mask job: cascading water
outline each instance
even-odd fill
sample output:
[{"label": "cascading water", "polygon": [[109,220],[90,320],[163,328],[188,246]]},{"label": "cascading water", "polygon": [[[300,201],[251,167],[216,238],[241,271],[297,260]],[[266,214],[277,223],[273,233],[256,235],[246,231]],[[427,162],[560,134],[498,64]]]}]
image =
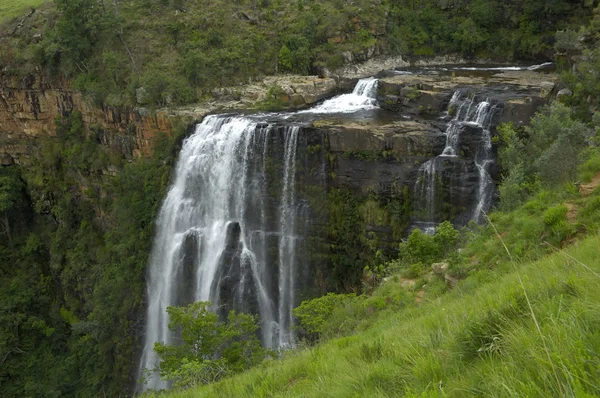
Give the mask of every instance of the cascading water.
[{"label": "cascading water", "polygon": [[[259,314],[262,344],[269,348],[294,347],[295,338],[292,322],[292,310],[297,305],[296,298],[299,250],[303,228],[298,219],[306,221],[305,206],[298,199],[296,190],[297,152],[300,126],[291,125],[282,128],[262,122],[256,117],[209,116],[197,127],[195,133],[185,141],[175,171],[175,178],[160,211],[149,271],[146,330],[139,374],[150,371],[139,390],[168,388],[153,369],[158,365],[154,349],[154,342],[174,343],[174,335],[169,331],[166,307],[174,305],[184,305],[197,301],[210,301],[216,311],[223,317],[231,310]],[[361,79],[352,93],[338,96],[314,108],[296,113],[347,113],[365,109],[376,109],[377,78]],[[277,115],[281,119],[286,119],[286,115]]]},{"label": "cascading water", "polygon": [[498,110],[497,104],[491,105],[488,99],[480,104],[481,114],[478,110],[477,124],[482,127],[482,138],[478,147],[475,159],[475,164],[479,172],[478,201],[472,216],[472,219],[477,222],[480,222],[483,214],[489,210],[491,203],[495,187],[494,181],[491,177],[489,170],[494,160],[492,152],[492,136],[490,131],[494,115]]},{"label": "cascading water", "polygon": [[[217,312],[226,315],[231,309],[260,314],[262,343],[269,348],[293,346],[292,310],[295,305],[296,271],[298,230],[296,220],[299,205],[296,200],[295,182],[299,126],[279,128],[247,118],[210,116],[196,128],[196,132],[185,142],[176,167],[174,182],[163,203],[157,223],[157,231],[149,268],[147,325],[140,370],[152,369],[157,365],[153,347],[156,341],[172,343],[173,337],[168,328],[167,306],[188,304],[195,301],[210,301]],[[162,389],[168,386],[153,372],[148,379],[145,388]],[[280,164],[272,164],[279,155]],[[280,205],[272,206],[276,199]],[[269,175],[278,182],[270,181]]]},{"label": "cascading water", "polygon": [[[448,124],[445,132],[446,143],[441,155],[424,163],[419,170],[414,190],[415,194],[415,216],[414,226],[423,230],[427,233],[433,233],[437,224],[443,219],[442,199],[443,179],[442,170],[449,167],[445,164],[451,163],[454,169],[466,174],[466,170],[461,163],[456,161],[460,156],[460,149],[463,131],[468,127],[476,128],[481,132],[477,140],[477,147],[474,156],[474,164],[478,171],[477,200],[469,218],[475,221],[480,221],[483,213],[489,209],[495,186],[489,172],[490,166],[493,162],[491,135],[490,129],[495,116],[500,108],[488,99],[481,101],[475,97],[471,98],[467,97],[460,91],[456,91],[449,102],[448,109],[448,114],[455,113],[453,118]],[[454,188],[451,184],[448,188],[451,195]]]},{"label": "cascading water", "polygon": [[[185,141],[176,166],[173,183],[163,203],[156,224],[157,231],[148,272],[146,329],[140,365],[140,377],[145,369],[150,371],[139,390],[168,388],[153,369],[158,365],[154,349],[154,342],[176,343],[175,337],[168,329],[167,306],[184,305],[197,301],[211,301],[214,310],[223,318],[231,310],[259,314],[262,344],[270,348],[294,347],[295,338],[292,322],[292,310],[297,304],[299,276],[306,267],[302,250],[307,232],[307,204],[299,196],[297,186],[299,159],[298,145],[302,138],[299,125],[265,122],[265,115],[253,116],[208,116],[196,129],[195,133]],[[473,211],[473,218],[478,219],[489,206],[494,186],[488,170],[492,160],[490,131],[492,107],[489,101],[478,102],[457,91],[450,102],[449,111],[456,112],[446,131],[446,144],[442,155],[427,162],[421,167],[415,189],[415,202],[421,205],[419,222],[432,232],[439,221],[442,178],[441,165],[444,160],[460,158],[462,125],[483,126],[483,134],[478,144],[475,165],[479,171],[478,202]],[[279,120],[288,120],[290,116],[302,114],[347,113],[377,108],[376,95],[378,79],[361,79],[352,93],[338,96],[315,107],[295,114],[276,115]],[[298,259],[304,259],[301,268]]]},{"label": "cascading water", "polygon": [[378,79],[374,78],[368,78],[359,80],[352,93],[340,95],[324,102],[320,105],[300,112],[301,113],[320,113],[324,114],[331,113],[349,113],[361,110],[376,109],[378,108],[376,99],[376,95],[378,83]]}]

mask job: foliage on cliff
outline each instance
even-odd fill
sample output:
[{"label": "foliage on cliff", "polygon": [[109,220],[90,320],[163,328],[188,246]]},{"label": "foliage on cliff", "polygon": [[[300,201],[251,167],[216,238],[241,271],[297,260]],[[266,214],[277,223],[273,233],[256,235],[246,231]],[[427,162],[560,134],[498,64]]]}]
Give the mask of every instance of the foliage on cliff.
[{"label": "foliage on cliff", "polygon": [[4,218],[0,239],[0,361],[0,386],[4,396],[73,396],[120,395],[126,391],[131,378],[143,310],[144,275],[151,243],[154,216],[169,176],[171,162],[174,156],[173,142],[165,139],[151,158],[128,163],[98,143],[95,131],[83,132],[80,114],[74,113],[70,117],[57,120],[58,139],[42,142],[38,157],[31,167],[12,166],[0,168],[0,205]]},{"label": "foliage on cliff", "polygon": [[452,1],[433,0],[416,2],[407,0],[370,1],[262,0],[227,1],[163,0],[112,2],[97,0],[55,0],[56,9],[45,6],[35,13],[0,26],[0,65],[17,74],[43,70],[51,76],[73,80],[74,87],[83,91],[98,103],[160,106],[187,103],[206,97],[214,87],[239,84],[266,75],[291,72],[302,74],[318,72],[323,67],[334,69],[348,62],[363,61],[379,53],[425,56],[449,53],[499,59],[550,59],[553,54],[554,35],[557,30],[574,29],[591,18],[593,2],[578,4],[565,0],[521,0],[509,2],[490,0]]}]

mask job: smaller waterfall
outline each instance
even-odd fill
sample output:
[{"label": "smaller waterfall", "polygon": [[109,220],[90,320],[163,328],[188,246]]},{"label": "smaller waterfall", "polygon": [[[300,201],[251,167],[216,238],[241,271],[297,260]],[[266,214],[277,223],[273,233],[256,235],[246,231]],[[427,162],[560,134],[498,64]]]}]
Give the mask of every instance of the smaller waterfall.
[{"label": "smaller waterfall", "polygon": [[[472,154],[474,166],[477,170],[478,178],[476,202],[471,212],[470,219],[480,222],[483,213],[489,209],[494,191],[494,183],[491,177],[489,170],[493,162],[491,135],[490,131],[495,115],[500,108],[489,99],[481,100],[474,97],[467,97],[460,91],[455,91],[448,105],[448,114],[454,115],[445,130],[446,143],[441,155],[424,163],[420,168],[414,190],[415,206],[415,217],[414,226],[423,230],[428,233],[433,233],[437,224],[443,220],[443,200],[445,192],[451,196],[457,188],[453,186],[452,180],[461,180],[452,176],[444,175],[444,170],[449,170],[446,174],[464,170],[464,161],[461,152],[461,147],[465,140],[471,140],[471,146],[477,146]],[[475,141],[472,137],[464,138],[464,130],[479,131]]]},{"label": "smaller waterfall", "polygon": [[378,108],[376,99],[378,79],[372,78],[368,78],[359,80],[352,93],[340,95],[328,100],[317,106],[298,113],[318,113],[322,114],[339,113],[351,113],[361,110],[376,109]]},{"label": "smaller waterfall", "polygon": [[497,105],[491,105],[487,100],[479,105],[485,105],[485,111],[478,112],[477,122],[482,128],[482,138],[478,147],[475,159],[475,164],[479,172],[478,201],[472,216],[472,219],[477,222],[481,221],[483,213],[488,211],[490,206],[495,186],[489,170],[493,162],[491,128],[493,117],[498,109]]}]

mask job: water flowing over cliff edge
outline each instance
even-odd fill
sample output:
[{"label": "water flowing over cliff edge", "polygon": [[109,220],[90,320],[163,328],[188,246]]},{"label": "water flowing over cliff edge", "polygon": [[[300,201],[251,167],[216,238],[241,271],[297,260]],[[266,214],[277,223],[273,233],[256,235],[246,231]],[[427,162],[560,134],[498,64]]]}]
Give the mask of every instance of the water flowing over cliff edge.
[{"label": "water flowing over cliff edge", "polygon": [[[405,202],[414,204],[403,216],[411,226],[429,230],[446,218],[462,225],[472,219],[478,221],[492,204],[495,188],[493,173],[494,153],[491,142],[494,127],[500,121],[505,104],[488,93],[474,95],[468,87],[455,90],[453,95],[438,93],[435,98],[445,98],[437,107],[438,117],[415,117],[402,110],[416,96],[410,91],[398,109],[381,109],[382,86],[377,78],[359,80],[352,93],[338,96],[307,110],[287,114],[219,115],[207,117],[184,143],[175,171],[173,184],[162,204],[148,273],[146,329],[139,371],[157,366],[153,346],[156,341],[175,343],[175,337],[168,329],[167,306],[188,304],[195,301],[210,301],[215,311],[224,316],[231,310],[258,314],[260,321],[260,337],[266,347],[279,349],[295,346],[292,311],[307,294],[312,267],[309,252],[315,250],[313,239],[326,221],[310,193],[314,189],[324,192],[342,187],[351,189],[356,182],[356,164],[362,162],[367,174],[377,170],[393,178],[393,188],[386,182],[365,191],[384,196],[399,185],[407,186]],[[340,141],[354,135],[359,143],[367,131],[381,141],[382,151],[365,149],[346,151]],[[168,388],[154,372],[139,390]],[[401,132],[408,125],[408,131],[420,131],[425,140]],[[371,234],[386,234],[375,220]],[[365,161],[379,159],[379,165],[364,165]],[[389,96],[391,83],[387,80],[384,93]]]},{"label": "water flowing over cliff edge", "polygon": [[[184,143],[175,172],[175,180],[163,204],[157,223],[157,231],[149,273],[147,325],[141,369],[153,367],[155,360],[153,346],[156,341],[172,342],[174,336],[169,332],[166,307],[170,305],[184,305],[194,301],[211,301],[214,309],[225,316],[231,309],[260,315],[262,343],[269,348],[294,347],[295,339],[292,323],[292,309],[298,304],[295,295],[299,271],[298,264],[302,249],[300,240],[306,231],[302,224],[309,220],[301,215],[306,204],[298,200],[296,189],[299,125],[278,125],[263,121],[261,117],[225,116],[209,116],[197,127],[195,133]],[[313,109],[311,113],[342,113],[365,107],[376,108],[374,96],[375,78],[360,81],[354,93],[339,96]],[[148,383],[149,388],[165,388],[166,384],[153,374]]]}]

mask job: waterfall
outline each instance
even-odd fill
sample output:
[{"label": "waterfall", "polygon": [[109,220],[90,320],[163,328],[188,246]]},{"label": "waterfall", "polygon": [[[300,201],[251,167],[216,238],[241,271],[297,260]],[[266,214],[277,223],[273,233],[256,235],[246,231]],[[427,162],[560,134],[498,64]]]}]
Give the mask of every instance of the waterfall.
[{"label": "waterfall", "polygon": [[[174,181],[163,203],[156,223],[157,229],[148,272],[146,330],[139,374],[146,368],[154,369],[158,362],[153,348],[155,342],[173,343],[173,335],[168,329],[167,306],[188,304],[195,301],[210,301],[216,311],[223,317],[231,310],[255,313],[260,317],[262,343],[268,348],[293,347],[295,338],[292,328],[292,309],[297,305],[295,296],[298,249],[296,182],[297,145],[300,128],[296,126],[278,127],[245,117],[208,116],[196,129],[195,133],[185,141],[175,169]],[[145,388],[162,389],[169,386],[152,372]]]},{"label": "waterfall", "polygon": [[483,213],[488,211],[490,207],[492,198],[495,188],[494,182],[489,172],[490,167],[494,161],[492,150],[492,136],[490,131],[494,115],[498,110],[497,105],[490,106],[489,99],[479,105],[485,104],[485,113],[483,110],[478,115],[476,123],[482,127],[482,138],[479,144],[475,158],[475,164],[478,170],[479,175],[478,196],[478,201],[472,216],[472,219],[477,222],[481,221]]},{"label": "waterfall", "polygon": [[298,113],[319,113],[323,114],[336,113],[352,113],[360,110],[377,109],[376,92],[377,94],[378,79],[372,78],[368,78],[359,80],[352,93],[340,95],[326,101],[319,105]]},{"label": "waterfall", "polygon": [[[473,161],[478,173],[477,195],[476,202],[471,212],[470,219],[481,222],[482,213],[489,210],[495,186],[489,172],[493,159],[490,129],[496,113],[501,109],[488,98],[482,101],[474,97],[466,97],[459,89],[453,95],[448,106],[448,114],[454,115],[448,124],[445,132],[446,142],[441,155],[426,162],[420,167],[414,189],[415,205],[415,219],[413,226],[423,230],[428,233],[433,233],[437,224],[443,220],[443,213],[441,208],[443,183],[444,177],[443,172],[447,164],[459,164],[465,160],[461,158],[460,148],[465,139],[464,132],[466,127],[476,128],[480,132],[478,137]],[[451,184],[448,189],[451,193],[454,188]]]},{"label": "waterfall", "polygon": [[[264,114],[252,116],[208,116],[184,142],[174,172],[174,180],[162,204],[156,223],[156,232],[148,270],[146,323],[139,375],[147,368],[150,372],[145,384],[138,389],[163,389],[169,386],[152,370],[158,366],[154,342],[175,343],[177,338],[168,329],[167,307],[185,305],[198,301],[211,301],[214,311],[224,318],[230,310],[257,314],[260,319],[260,336],[264,347],[275,348],[293,347],[295,343],[292,310],[298,303],[297,292],[301,288],[300,275],[307,269],[306,256],[303,252],[308,218],[307,201],[299,197],[302,190],[297,179],[301,165],[298,147],[303,138],[300,127],[289,122],[288,116],[302,114],[347,113],[378,108],[376,98],[378,79],[361,79],[351,94],[340,95],[310,109],[292,114],[276,114],[277,120],[286,120],[285,125],[267,122]],[[492,158],[490,129],[495,106],[489,100],[477,101],[458,91],[452,96],[447,112],[454,115],[446,130],[446,144],[442,154],[421,166],[415,187],[414,201],[420,216],[414,224],[431,233],[441,219],[445,162],[460,160],[464,126],[474,126],[484,131],[478,141],[474,162],[479,174],[477,201],[471,218],[478,220],[489,207],[494,187],[489,171]],[[458,175],[467,170],[461,166],[452,171]]]}]

